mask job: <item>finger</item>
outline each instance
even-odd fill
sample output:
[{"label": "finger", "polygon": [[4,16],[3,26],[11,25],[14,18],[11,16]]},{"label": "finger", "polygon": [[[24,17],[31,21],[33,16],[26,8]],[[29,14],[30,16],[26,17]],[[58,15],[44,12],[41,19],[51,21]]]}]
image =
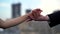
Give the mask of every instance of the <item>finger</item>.
[{"label": "finger", "polygon": [[36,18],[37,18],[37,15],[36,10],[33,10],[32,13],[33,17]]},{"label": "finger", "polygon": [[41,9],[36,9],[37,16],[41,16],[40,15],[42,11]]},{"label": "finger", "polygon": [[41,16],[40,15],[39,11],[36,11],[36,12],[37,17]]},{"label": "finger", "polygon": [[35,11],[34,11],[37,17],[40,15],[40,9],[35,9]]}]

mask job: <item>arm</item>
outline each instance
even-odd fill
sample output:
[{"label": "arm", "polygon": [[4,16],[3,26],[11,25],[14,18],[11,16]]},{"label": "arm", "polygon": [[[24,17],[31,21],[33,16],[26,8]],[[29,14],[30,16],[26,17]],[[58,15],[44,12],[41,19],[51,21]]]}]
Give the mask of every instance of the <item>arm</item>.
[{"label": "arm", "polygon": [[42,21],[50,21],[48,23],[50,27],[53,27],[59,24],[60,24],[60,11],[56,11],[58,12],[55,12],[46,16],[40,15],[39,19],[38,17],[37,20]]},{"label": "arm", "polygon": [[12,19],[5,21],[4,21],[0,19],[0,27],[3,28],[8,28],[14,26],[23,22],[28,19],[28,15],[23,15],[25,16],[22,16]]}]

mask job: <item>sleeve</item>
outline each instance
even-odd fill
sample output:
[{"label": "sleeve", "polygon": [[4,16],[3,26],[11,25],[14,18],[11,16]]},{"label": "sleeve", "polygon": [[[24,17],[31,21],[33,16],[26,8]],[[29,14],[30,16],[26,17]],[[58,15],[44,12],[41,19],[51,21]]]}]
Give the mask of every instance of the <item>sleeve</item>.
[{"label": "sleeve", "polygon": [[56,11],[58,12],[55,12],[51,14],[48,15],[48,16],[50,20],[48,21],[50,21],[49,26],[52,27],[56,26],[56,25],[60,24],[60,11]]}]

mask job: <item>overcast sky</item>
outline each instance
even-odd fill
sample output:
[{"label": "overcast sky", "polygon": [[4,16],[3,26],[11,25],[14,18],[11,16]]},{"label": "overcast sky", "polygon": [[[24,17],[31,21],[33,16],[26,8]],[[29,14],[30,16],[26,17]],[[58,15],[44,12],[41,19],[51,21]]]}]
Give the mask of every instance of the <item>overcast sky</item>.
[{"label": "overcast sky", "polygon": [[11,13],[12,15],[11,11],[12,13],[11,8],[11,4],[20,2],[22,5],[22,12],[21,12],[23,16],[25,14],[25,10],[28,8],[34,9],[37,8],[41,8],[43,10],[42,14],[45,15],[52,13],[54,10],[60,9],[60,3],[59,5],[60,1],[60,0],[0,0],[0,18],[4,19],[2,20],[9,18],[11,18]]}]

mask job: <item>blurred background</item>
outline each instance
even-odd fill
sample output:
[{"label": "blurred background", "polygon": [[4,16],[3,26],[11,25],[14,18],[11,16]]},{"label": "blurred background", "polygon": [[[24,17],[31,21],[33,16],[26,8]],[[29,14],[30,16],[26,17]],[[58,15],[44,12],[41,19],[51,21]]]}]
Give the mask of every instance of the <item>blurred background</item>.
[{"label": "blurred background", "polygon": [[[45,16],[46,15],[50,14],[56,10],[60,10],[60,0],[0,0],[0,18],[4,20],[7,20],[18,17],[19,16],[25,15],[26,13],[31,12],[31,10],[38,8],[42,9],[43,11],[41,14]],[[60,25],[58,25],[52,28],[50,28],[47,21],[31,21],[29,22],[25,23],[27,22],[25,22],[19,25],[6,29],[4,29],[0,28],[0,34],[60,34]]]}]

